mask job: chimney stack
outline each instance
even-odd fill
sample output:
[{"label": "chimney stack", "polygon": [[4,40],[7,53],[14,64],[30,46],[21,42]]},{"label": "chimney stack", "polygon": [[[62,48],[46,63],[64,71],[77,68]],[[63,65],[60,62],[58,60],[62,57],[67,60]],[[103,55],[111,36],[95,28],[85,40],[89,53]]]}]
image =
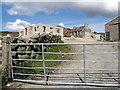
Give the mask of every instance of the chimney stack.
[{"label": "chimney stack", "polygon": [[73,29],[76,29],[78,27],[74,26]]},{"label": "chimney stack", "polygon": [[85,27],[88,27],[88,24],[84,24]]}]

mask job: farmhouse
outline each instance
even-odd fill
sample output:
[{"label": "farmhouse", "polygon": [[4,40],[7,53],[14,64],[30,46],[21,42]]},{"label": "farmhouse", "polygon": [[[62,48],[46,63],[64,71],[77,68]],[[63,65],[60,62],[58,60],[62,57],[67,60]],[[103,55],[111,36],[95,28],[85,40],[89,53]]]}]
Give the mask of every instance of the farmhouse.
[{"label": "farmhouse", "polygon": [[119,19],[120,21],[120,16],[117,17],[109,22],[105,24],[105,31],[106,33],[105,34],[106,40],[120,40],[120,32],[119,25],[120,27],[120,23]]},{"label": "farmhouse", "polygon": [[73,27],[73,29],[68,29],[65,33],[66,35],[64,36],[71,36],[83,38],[94,38],[94,34],[88,26],[88,24],[83,25],[85,26],[77,27]]},{"label": "farmhouse", "polygon": [[59,26],[55,26],[44,24],[36,24],[36,25],[23,27],[25,28],[23,29],[19,32],[19,36],[20,36],[24,38],[30,38],[30,37],[38,34],[49,33],[56,35],[55,34],[62,36],[60,37],[63,37],[63,27]]}]

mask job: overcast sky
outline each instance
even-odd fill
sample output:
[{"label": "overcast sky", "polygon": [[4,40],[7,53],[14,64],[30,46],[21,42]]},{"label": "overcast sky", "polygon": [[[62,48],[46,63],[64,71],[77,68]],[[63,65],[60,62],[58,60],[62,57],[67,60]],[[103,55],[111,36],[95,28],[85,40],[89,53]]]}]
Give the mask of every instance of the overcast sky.
[{"label": "overcast sky", "polygon": [[89,24],[89,27],[93,30],[91,31],[104,32],[105,30],[104,24],[111,20],[112,19],[118,16],[118,4],[119,0],[44,0],[44,2],[43,2],[39,0],[2,0],[2,27],[0,27],[1,30],[7,30],[18,31],[23,28],[23,26],[36,24],[41,23],[53,25],[59,25],[57,24],[63,25],[68,28],[72,28],[74,26],[81,26],[85,24]]}]

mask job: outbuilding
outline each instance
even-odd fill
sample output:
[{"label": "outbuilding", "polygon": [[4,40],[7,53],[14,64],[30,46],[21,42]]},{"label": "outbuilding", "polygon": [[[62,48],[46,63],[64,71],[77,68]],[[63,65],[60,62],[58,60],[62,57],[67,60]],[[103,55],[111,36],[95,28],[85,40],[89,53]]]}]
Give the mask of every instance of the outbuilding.
[{"label": "outbuilding", "polygon": [[111,41],[116,40],[120,40],[120,27],[119,29],[120,25],[120,21],[118,20],[120,20],[120,16],[119,16],[114,19],[105,24],[105,36],[106,40],[113,40]]}]

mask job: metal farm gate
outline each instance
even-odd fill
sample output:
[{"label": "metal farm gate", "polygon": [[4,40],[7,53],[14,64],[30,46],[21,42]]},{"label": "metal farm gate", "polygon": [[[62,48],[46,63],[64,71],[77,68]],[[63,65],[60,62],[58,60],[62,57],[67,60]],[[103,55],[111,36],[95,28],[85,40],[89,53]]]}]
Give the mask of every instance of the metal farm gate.
[{"label": "metal farm gate", "polygon": [[[41,84],[51,84],[56,85],[54,84],[79,85],[83,85],[106,86],[119,86],[120,84],[119,80],[120,78],[118,74],[119,74],[118,63],[118,56],[116,56],[116,60],[112,58],[110,59],[105,59],[110,57],[106,55],[119,55],[118,50],[114,51],[104,50],[98,51],[95,49],[93,48],[101,46],[99,47],[104,47],[104,46],[108,47],[110,45],[113,47],[118,47],[118,43],[12,43],[10,44],[11,48],[10,53],[11,51],[11,61],[12,73],[12,77],[13,81],[27,82]],[[57,45],[76,46],[82,49],[78,52],[61,53],[63,52],[49,52],[45,51],[45,48],[47,45],[55,47],[53,46]],[[66,56],[72,55],[72,56],[76,55],[78,57],[80,56],[79,60],[65,60],[67,59],[60,60],[50,60],[46,59],[45,54],[64,55],[68,55]],[[12,47],[17,45],[20,46],[40,46],[41,48],[41,52],[23,51],[16,51],[12,50]],[[17,58],[14,58],[13,55],[18,53],[35,54],[40,54],[41,59],[33,59],[29,58],[27,59],[23,57],[21,59]],[[39,62],[43,65],[37,66],[37,64],[34,66],[24,66],[26,65],[21,66],[20,63],[31,63],[34,62]],[[56,62],[62,62],[60,65],[51,67],[47,67],[46,61],[47,63]],[[104,60],[98,59],[94,60],[99,56],[97,56],[94,58],[91,57],[96,55],[102,55],[98,57],[104,57]],[[89,50],[86,50],[90,47],[89,46],[93,47]],[[34,70],[38,70],[38,73],[35,73]],[[65,65],[61,67],[62,64],[66,64]],[[117,66],[113,68],[112,66]],[[19,72],[20,70],[24,72]],[[19,63],[19,65],[15,64],[18,63]],[[104,65],[105,67],[101,66]],[[27,72],[28,70],[29,72],[29,73]],[[70,64],[70,68],[69,66]],[[73,68],[72,66],[73,64]]]}]

